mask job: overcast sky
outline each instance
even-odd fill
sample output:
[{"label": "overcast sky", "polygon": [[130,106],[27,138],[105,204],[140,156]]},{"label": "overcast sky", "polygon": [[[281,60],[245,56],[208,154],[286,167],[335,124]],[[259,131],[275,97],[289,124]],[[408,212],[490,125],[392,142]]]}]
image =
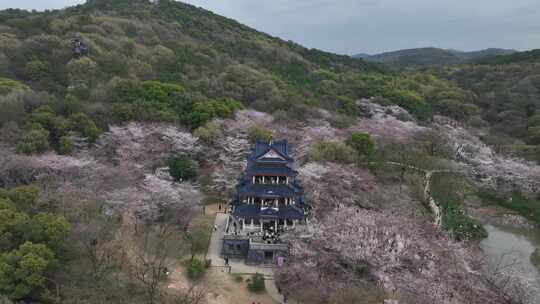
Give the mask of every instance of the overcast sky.
[{"label": "overcast sky", "polygon": [[[466,50],[473,50],[491,47],[510,48],[522,50],[540,48],[540,0],[535,0],[186,0],[185,2],[200,6],[219,14],[232,18],[257,29],[287,40],[292,40],[308,47],[346,54],[353,54],[362,52],[373,53],[408,48],[430,46]],[[0,0],[0,9],[11,7],[34,9],[59,8],[83,2],[83,0]]]}]

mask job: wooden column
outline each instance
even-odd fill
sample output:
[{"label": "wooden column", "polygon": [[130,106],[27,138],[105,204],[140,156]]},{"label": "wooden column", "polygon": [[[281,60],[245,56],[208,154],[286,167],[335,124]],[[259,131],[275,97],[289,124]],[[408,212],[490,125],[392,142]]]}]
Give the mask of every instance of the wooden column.
[{"label": "wooden column", "polygon": [[260,232],[263,232],[263,222],[264,221],[260,220]]},{"label": "wooden column", "polygon": [[275,223],[275,228],[274,232],[276,232],[277,234],[278,226],[278,220],[276,220]]}]

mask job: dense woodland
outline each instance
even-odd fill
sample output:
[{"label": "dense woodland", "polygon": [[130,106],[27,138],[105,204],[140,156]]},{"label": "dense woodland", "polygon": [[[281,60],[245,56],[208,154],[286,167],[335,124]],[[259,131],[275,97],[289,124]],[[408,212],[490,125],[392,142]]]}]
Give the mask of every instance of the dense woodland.
[{"label": "dense woodland", "polygon": [[[38,153],[51,148],[63,153],[68,152],[79,136],[91,142],[113,122],[135,120],[179,122],[195,129],[216,116],[226,117],[242,106],[276,114],[286,120],[301,120],[316,114],[312,109],[320,107],[343,114],[337,124],[347,123],[347,116],[356,116],[355,100],[368,97],[380,97],[380,102],[401,105],[420,120],[429,120],[433,114],[439,113],[463,121],[471,120],[478,125],[488,123],[494,126],[510,123],[516,127],[507,134],[524,141],[516,144],[520,153],[534,158],[537,149],[519,144],[537,145],[538,141],[536,108],[537,84],[534,65],[527,64],[536,57],[516,54],[521,63],[498,65],[471,65],[444,70],[443,74],[433,71],[399,73],[386,71],[384,67],[349,58],[302,47],[250,29],[234,21],[188,5],[163,1],[157,6],[141,1],[90,1],[86,4],[61,11],[34,13],[17,10],[4,10],[0,15],[2,31],[0,49],[0,86],[4,96],[0,102],[4,110],[0,116],[5,141],[22,142],[19,148],[22,153]],[[74,55],[71,40],[79,35],[90,50],[87,56]]]},{"label": "dense woodland", "polygon": [[[10,9],[0,12],[0,146],[22,155],[37,155],[53,151],[64,156],[91,146],[112,126],[134,121],[171,123],[191,132],[207,145],[213,144],[223,131],[214,118],[232,118],[236,111],[247,108],[271,114],[277,121],[296,124],[320,117],[322,108],[332,114],[330,124],[337,129],[347,128],[363,115],[357,101],[365,98],[384,106],[397,105],[409,111],[401,119],[428,126],[435,115],[443,115],[480,130],[484,141],[500,152],[540,161],[540,63],[536,52],[491,57],[471,64],[400,71],[379,64],[307,48],[251,29],[235,21],[183,3],[167,0],[154,4],[144,0],[88,0],[86,4],[61,10],[34,12]],[[37,300],[47,303],[125,303],[134,302],[157,303],[156,289],[161,279],[162,261],[140,256],[141,264],[155,266],[151,282],[137,267],[128,266],[113,240],[123,219],[100,201],[88,203],[75,197],[61,199],[38,190],[35,185],[15,185],[0,181],[0,247],[0,293],[11,300]],[[321,141],[314,144],[307,157],[314,161],[367,167],[377,173],[383,161],[406,162],[415,165],[429,166],[449,157],[453,152],[437,133],[417,141],[418,146],[391,145],[376,147],[368,134],[353,133],[343,141]],[[155,250],[187,251],[189,277],[200,278],[204,262],[193,257],[204,250],[208,231],[186,232],[193,210],[162,210],[161,221],[148,229],[158,241],[148,245]],[[463,212],[463,195],[457,190],[464,187],[457,177],[450,188],[447,182],[435,181],[435,194],[444,204],[445,228],[458,240],[475,240],[486,236],[485,230]],[[166,161],[177,181],[197,177],[191,159],[179,155]],[[164,296],[162,303],[197,304],[202,292],[192,289],[182,298]],[[250,140],[272,138],[272,132],[264,128],[252,128],[246,131]],[[184,248],[162,248],[171,236],[186,240]],[[73,41],[80,41],[89,48],[87,53],[76,52]],[[524,207],[523,212],[539,222],[540,209],[532,211]],[[400,184],[408,173],[402,168]],[[198,177],[205,188],[204,173]]]},{"label": "dense woodland", "polygon": [[497,56],[490,59],[485,59],[476,64],[448,68],[441,71],[441,76],[457,83],[460,87],[474,92],[477,97],[476,104],[481,110],[481,117],[483,121],[477,120],[469,121],[472,125],[489,129],[484,138],[485,142],[496,147],[499,152],[513,153],[520,156],[535,160],[540,162],[540,61],[536,51],[503,56]]},{"label": "dense woodland", "polygon": [[[473,94],[429,73],[397,74],[386,72],[381,67],[348,57],[308,49],[252,30],[233,21],[185,4],[162,1],[156,6],[143,1],[89,1],[87,4],[61,11],[34,13],[8,9],[0,14],[2,33],[0,47],[0,66],[1,88],[5,95],[1,102],[4,109],[0,123],[13,142],[23,139],[19,150],[24,153],[38,153],[51,148],[61,152],[68,151],[76,134],[91,142],[113,122],[136,120],[178,122],[195,129],[216,116],[226,117],[242,106],[277,114],[287,120],[301,120],[317,113],[309,109],[320,107],[344,114],[342,121],[356,114],[355,99],[380,96],[381,101],[402,105],[420,120],[428,120],[437,110],[464,120],[477,112]],[[71,42],[78,34],[89,49],[88,56],[75,56]],[[438,102],[446,96],[452,97],[451,102]]]}]

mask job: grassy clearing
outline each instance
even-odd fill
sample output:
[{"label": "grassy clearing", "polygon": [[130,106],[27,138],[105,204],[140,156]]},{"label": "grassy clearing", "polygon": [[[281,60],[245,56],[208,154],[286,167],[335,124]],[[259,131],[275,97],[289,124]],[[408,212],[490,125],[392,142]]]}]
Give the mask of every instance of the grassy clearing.
[{"label": "grassy clearing", "polygon": [[488,236],[487,232],[479,221],[471,218],[466,214],[464,207],[464,200],[466,196],[470,194],[473,190],[471,186],[463,177],[454,175],[442,174],[438,174],[432,177],[431,191],[434,198],[442,208],[442,228],[450,233],[458,240],[479,240]]},{"label": "grassy clearing", "polygon": [[195,259],[186,260],[185,263],[184,262],[187,272],[187,276],[190,280],[194,281],[198,281],[199,280],[204,276],[209,265],[200,259],[194,258]]},{"label": "grassy clearing", "polygon": [[243,277],[241,276],[243,275],[235,274],[231,274],[232,277],[234,281],[240,283],[244,281]]},{"label": "grassy clearing", "polygon": [[215,220],[215,215],[211,214],[212,215],[201,215],[194,219],[192,224],[191,231],[192,243],[193,249],[193,253],[201,255],[205,255],[207,253],[210,242],[211,235],[213,227]]},{"label": "grassy clearing", "polygon": [[510,198],[506,199],[499,196],[492,191],[486,190],[485,189],[480,191],[476,194],[483,202],[488,204],[495,205],[511,210],[515,211],[524,217],[528,219],[538,225],[540,225],[540,200],[536,199],[529,199],[525,197],[525,196],[518,192],[513,193]]},{"label": "grassy clearing", "polygon": [[[203,259],[208,250],[211,235],[215,218],[215,215],[198,215],[192,222],[189,233],[187,234],[179,227],[168,233],[167,238],[167,257],[179,260],[183,260],[191,256],[195,257],[196,256]],[[155,254],[154,249],[160,248],[158,244],[160,241],[156,231],[153,231],[148,234],[146,246],[143,245],[144,238],[138,246],[145,246],[140,250],[144,250],[151,254]]]},{"label": "grassy clearing", "polygon": [[535,265],[538,269],[540,272],[540,248],[536,248],[536,250],[532,253],[530,258],[533,265]]},{"label": "grassy clearing", "polygon": [[250,278],[248,282],[247,287],[250,292],[257,293],[261,293],[266,291],[264,274],[256,273]]}]

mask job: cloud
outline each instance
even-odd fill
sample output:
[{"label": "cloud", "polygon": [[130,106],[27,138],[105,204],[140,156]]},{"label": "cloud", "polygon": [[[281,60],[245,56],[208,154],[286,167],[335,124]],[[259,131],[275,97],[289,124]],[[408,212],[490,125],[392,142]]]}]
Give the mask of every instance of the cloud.
[{"label": "cloud", "polygon": [[[187,0],[185,1],[237,20],[261,31],[311,47],[339,53],[350,54],[361,52],[371,53],[406,48],[433,46],[469,50],[493,47],[524,49],[540,48],[538,36],[540,32],[540,3],[536,0],[341,0]],[[16,2],[9,0],[0,0],[0,9],[15,5],[24,8],[59,8],[83,2],[72,0],[20,0]]]}]

